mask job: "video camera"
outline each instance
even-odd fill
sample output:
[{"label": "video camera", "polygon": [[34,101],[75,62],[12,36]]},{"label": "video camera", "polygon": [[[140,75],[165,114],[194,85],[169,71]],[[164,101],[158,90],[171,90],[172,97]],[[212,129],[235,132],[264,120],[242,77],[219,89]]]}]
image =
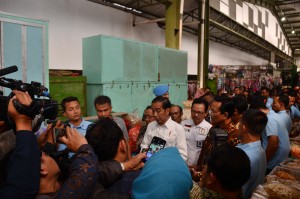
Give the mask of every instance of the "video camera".
[{"label": "video camera", "polygon": [[[2,77],[2,76],[18,71],[18,69],[16,65],[0,69],[0,86],[8,88],[12,90],[17,90],[25,92],[27,91],[33,100],[30,106],[25,106],[20,103],[16,100],[13,100],[14,106],[19,113],[27,116],[34,120],[33,123],[33,130],[34,132],[39,129],[41,123],[44,119],[48,119],[53,120],[57,117],[58,111],[58,103],[54,100],[52,100],[49,93],[47,88],[42,85],[38,82],[24,83],[20,80],[17,80],[9,78]],[[9,122],[9,118],[7,114],[8,110],[8,106],[9,100],[15,95],[11,92],[8,96],[0,96],[0,121],[4,121]]]}]

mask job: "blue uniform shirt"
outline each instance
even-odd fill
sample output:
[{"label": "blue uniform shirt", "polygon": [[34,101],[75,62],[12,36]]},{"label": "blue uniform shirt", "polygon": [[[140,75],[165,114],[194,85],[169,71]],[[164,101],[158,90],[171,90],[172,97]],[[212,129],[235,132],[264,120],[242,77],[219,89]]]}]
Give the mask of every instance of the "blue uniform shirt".
[{"label": "blue uniform shirt", "polygon": [[277,136],[279,139],[279,146],[277,150],[271,159],[267,164],[267,168],[269,169],[273,169],[274,167],[279,165],[280,163],[281,162],[287,158],[290,150],[290,144],[288,132],[285,124],[278,114],[272,110],[267,114],[268,120],[268,122],[262,134],[262,147],[263,147],[265,151],[268,145],[268,137],[271,136]]},{"label": "blue uniform shirt", "polygon": [[290,115],[291,119],[294,119],[296,116],[296,118],[300,118],[300,110],[296,107],[293,105],[290,107]]},{"label": "blue uniform shirt", "polygon": [[236,146],[241,149],[246,153],[250,160],[251,170],[251,174],[249,180],[244,184],[242,188],[243,192],[243,198],[250,198],[253,190],[255,189],[257,185],[262,184],[264,183],[265,179],[265,174],[267,166],[267,162],[266,155],[264,150],[261,146],[261,141],[259,140],[257,141],[245,144],[240,144]]},{"label": "blue uniform shirt", "polygon": [[288,132],[290,132],[292,127],[292,121],[290,116],[287,112],[286,110],[282,110],[284,111],[279,111],[278,114],[279,114],[281,118],[284,122],[286,125]]},{"label": "blue uniform shirt", "polygon": [[268,110],[272,110],[272,108],[273,100],[270,96],[267,100],[266,104],[266,108],[270,109]]}]

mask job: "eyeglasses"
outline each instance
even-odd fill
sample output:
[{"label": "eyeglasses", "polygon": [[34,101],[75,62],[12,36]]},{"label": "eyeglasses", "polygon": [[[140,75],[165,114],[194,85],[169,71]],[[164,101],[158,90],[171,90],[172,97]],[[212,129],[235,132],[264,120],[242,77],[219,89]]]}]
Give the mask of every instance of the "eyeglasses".
[{"label": "eyeglasses", "polygon": [[154,117],[155,116],[147,115],[143,115],[143,118],[146,118],[144,119],[149,118],[150,119]]},{"label": "eyeglasses", "polygon": [[219,110],[210,109],[210,113],[215,114],[221,111]]},{"label": "eyeglasses", "polygon": [[205,114],[205,112],[195,111],[196,110],[191,110],[191,113],[195,115],[197,115],[195,114],[201,115]]}]

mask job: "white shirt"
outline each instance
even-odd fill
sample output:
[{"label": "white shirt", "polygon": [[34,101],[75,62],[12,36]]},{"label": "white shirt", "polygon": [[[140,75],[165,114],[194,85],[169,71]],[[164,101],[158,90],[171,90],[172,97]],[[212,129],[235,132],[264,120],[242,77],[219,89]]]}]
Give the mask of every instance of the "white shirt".
[{"label": "white shirt", "polygon": [[210,128],[213,126],[205,120],[203,120],[200,124],[196,126],[191,118],[190,120],[185,120],[180,123],[184,127],[187,145],[188,154],[187,159],[187,164],[190,165],[197,165],[197,163],[202,147],[202,145],[205,139],[206,138]]},{"label": "white shirt", "polygon": [[141,148],[148,148],[150,144],[153,137],[156,136],[166,140],[166,143],[165,148],[170,147],[177,147],[182,157],[186,162],[187,158],[187,147],[184,130],[182,126],[179,124],[175,122],[170,117],[164,125],[160,125],[155,121],[152,122],[148,124],[146,132],[143,140],[141,144]]}]

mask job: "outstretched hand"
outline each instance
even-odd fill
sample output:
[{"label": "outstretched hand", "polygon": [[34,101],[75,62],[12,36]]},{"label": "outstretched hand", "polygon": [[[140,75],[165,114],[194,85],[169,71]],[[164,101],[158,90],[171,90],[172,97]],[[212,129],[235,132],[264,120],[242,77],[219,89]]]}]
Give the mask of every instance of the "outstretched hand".
[{"label": "outstretched hand", "polygon": [[76,129],[68,127],[66,127],[66,136],[62,136],[61,139],[62,142],[67,145],[67,146],[71,151],[76,152],[79,148],[81,146],[84,144],[88,144],[88,143],[85,137],[79,133]]},{"label": "outstretched hand", "polygon": [[137,170],[145,166],[144,165],[143,159],[146,158],[146,152],[142,153],[140,153],[135,156],[129,160],[123,163],[125,168],[125,171]]}]

